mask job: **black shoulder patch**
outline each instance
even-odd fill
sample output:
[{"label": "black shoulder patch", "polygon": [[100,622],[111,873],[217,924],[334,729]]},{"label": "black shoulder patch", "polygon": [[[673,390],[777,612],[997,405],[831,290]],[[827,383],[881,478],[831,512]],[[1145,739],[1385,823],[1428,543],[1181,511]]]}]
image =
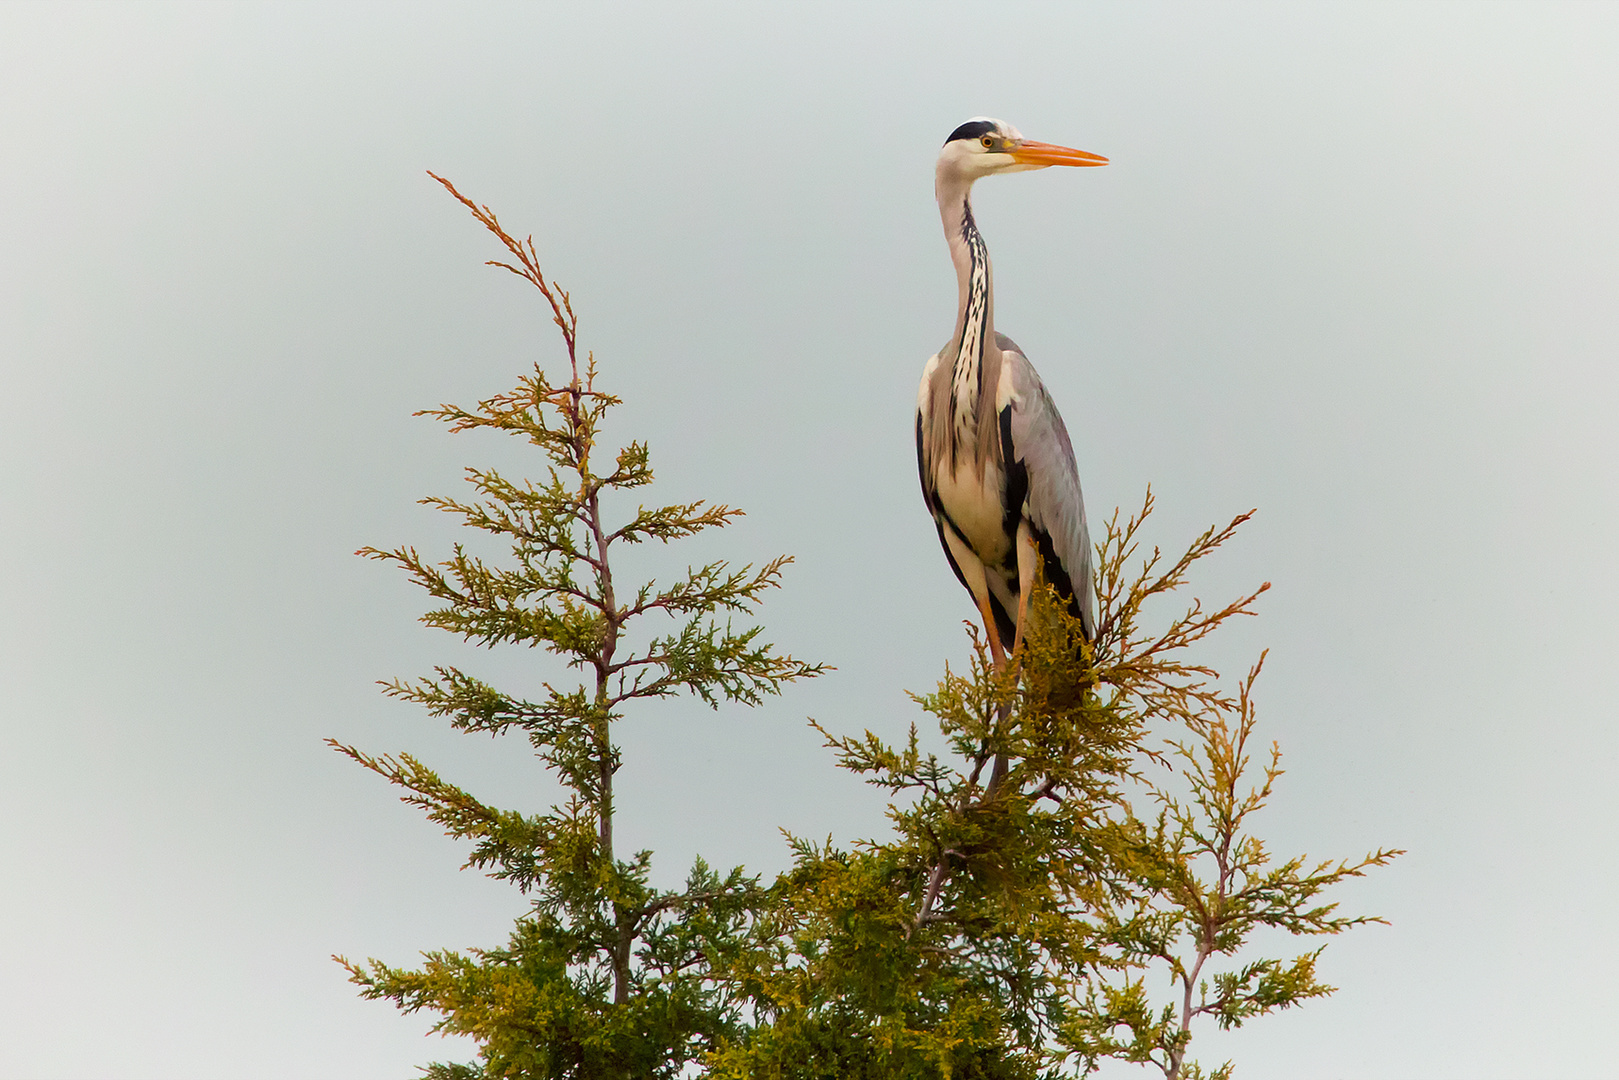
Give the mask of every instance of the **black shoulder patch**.
[{"label": "black shoulder patch", "polygon": [[1029,489],[1027,463],[1018,454],[1011,431],[1012,405],[1008,403],[999,413],[999,424],[1005,487],[1003,495],[1003,530],[1012,541],[1008,549],[1006,565],[1015,576],[1017,565],[1017,550],[1016,539],[1019,525],[1024,516],[1024,505]]},{"label": "black shoulder patch", "polygon": [[997,127],[995,122],[980,120],[964,123],[954,130],[945,142],[946,146],[949,142],[963,139],[976,139],[982,135],[997,133]]},{"label": "black shoulder patch", "polygon": [[924,440],[923,421],[921,410],[917,409],[915,425],[915,436],[918,468],[920,482],[925,504],[931,513],[934,509],[934,494],[931,487],[924,450]]}]

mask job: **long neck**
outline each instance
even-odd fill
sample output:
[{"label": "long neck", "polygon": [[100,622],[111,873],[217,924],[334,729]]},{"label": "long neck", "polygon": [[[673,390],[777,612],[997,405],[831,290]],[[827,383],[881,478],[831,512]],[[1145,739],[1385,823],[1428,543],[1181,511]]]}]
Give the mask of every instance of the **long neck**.
[{"label": "long neck", "polygon": [[[992,273],[987,249],[973,219],[969,200],[970,184],[942,174],[936,181],[936,194],[949,247],[958,278],[958,308],[948,385],[949,459],[957,463],[965,449],[978,471],[989,460],[998,456],[999,440],[993,437],[995,396],[1000,374],[1001,352],[994,342]],[[935,415],[947,415],[940,407],[946,402],[935,398]],[[947,388],[940,382],[935,391],[941,397]]]},{"label": "long neck", "polygon": [[970,203],[970,184],[940,178],[936,190],[943,226],[958,279],[958,311],[953,341],[958,359],[979,360],[986,345],[993,340],[993,294],[991,266],[986,246],[973,218]]}]

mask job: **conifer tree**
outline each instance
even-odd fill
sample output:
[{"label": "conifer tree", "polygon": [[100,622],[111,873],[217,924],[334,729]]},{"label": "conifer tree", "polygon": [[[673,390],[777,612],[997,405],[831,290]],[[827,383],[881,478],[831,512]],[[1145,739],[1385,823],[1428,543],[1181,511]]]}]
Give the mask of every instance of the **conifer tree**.
[{"label": "conifer tree", "polygon": [[627,544],[677,541],[728,523],[742,511],[702,502],[646,507],[616,523],[603,510],[603,494],[641,489],[653,481],[647,445],[635,441],[613,453],[597,445],[602,418],[620,400],[597,388],[594,357],[578,358],[578,322],[568,294],[544,276],[532,241],[510,237],[493,213],[434,176],[507,250],[512,260],[491,262],[530,283],[547,303],[565,348],[568,377],[556,381],[538,366],[514,388],[467,409],[451,405],[425,411],[457,432],[494,431],[524,439],[544,456],[545,481],[512,481],[492,470],[467,469],[473,497],[422,500],[510,546],[509,561],[489,563],[460,546],[438,563],[407,547],[359,553],[398,566],[438,604],[421,621],[481,645],[546,649],[582,675],[580,682],[548,681],[541,701],[516,698],[455,667],[443,666],[426,678],[386,683],[387,694],[425,707],[466,733],[521,733],[569,794],[565,802],[537,814],[496,808],[441,777],[409,753],[375,756],[333,740],[332,746],[404,790],[402,797],[455,837],[475,842],[467,864],[518,885],[533,901],[503,949],[430,952],[419,970],[340,959],[366,997],[441,1013],[438,1030],[474,1036],[483,1045],[481,1064],[429,1066],[429,1077],[669,1077],[737,1028],[729,995],[709,977],[709,965],[735,948],[762,892],[740,869],[721,876],[698,860],[683,891],[658,890],[649,883],[650,852],[622,853],[614,847],[615,778],[622,760],[613,725],[630,706],[688,691],[713,706],[723,700],[749,705],[823,669],[782,654],[760,639],[760,627],[734,628],[731,616],[750,614],[790,560],[780,556],[757,568],[711,562],[668,584],[625,582],[614,559]]},{"label": "conifer tree", "polygon": [[[1301,857],[1274,866],[1261,843],[1243,831],[1280,774],[1276,748],[1257,790],[1242,791],[1255,719],[1252,690],[1258,667],[1232,694],[1212,669],[1188,659],[1186,651],[1232,618],[1251,613],[1260,590],[1209,612],[1197,601],[1162,628],[1151,629],[1144,608],[1184,587],[1193,565],[1223,545],[1250,514],[1206,532],[1171,564],[1156,550],[1138,561],[1140,532],[1153,507],[1150,491],[1140,513],[1121,525],[1115,513],[1099,548],[1098,627],[1094,644],[1048,585],[1032,599],[1022,649],[998,672],[975,628],[968,673],[947,670],[935,692],[914,698],[947,740],[948,755],[923,752],[914,723],[904,745],[893,746],[869,730],[857,737],[823,733],[839,764],[891,793],[892,836],[844,848],[792,838],[796,866],[777,882],[747,950],[735,960],[733,979],[752,1005],[752,1021],[709,1059],[714,1076],[730,1078],[997,1078],[1029,1080],[1089,1075],[1106,1058],[1156,1065],[1168,1080],[1205,1076],[1186,1056],[1194,1019],[1210,1015],[1224,1028],[1332,991],[1314,977],[1319,948],[1292,960],[1261,959],[1216,971],[1262,925],[1308,936],[1332,934],[1371,919],[1339,917],[1319,893],[1400,853],[1383,849],[1357,861],[1307,867]],[[1179,1000],[1155,1009],[1147,980],[1171,979]],[[985,770],[1000,757],[1011,763],[999,784]]]},{"label": "conifer tree", "polygon": [[[789,560],[779,557],[756,569],[713,562],[672,583],[627,585],[613,574],[623,544],[677,541],[728,522],[740,511],[698,502],[641,509],[616,524],[603,515],[601,495],[651,483],[647,447],[636,441],[608,456],[596,446],[601,419],[618,400],[597,388],[594,359],[577,360],[577,322],[568,295],[541,273],[532,240],[515,241],[492,214],[435,176],[503,244],[513,260],[492,262],[528,281],[548,304],[566,350],[569,378],[555,382],[542,369],[477,407],[427,410],[456,431],[490,430],[522,437],[544,456],[545,481],[510,481],[493,471],[468,469],[474,498],[423,500],[511,546],[510,562],[492,565],[459,546],[437,563],[406,547],[360,553],[400,567],[439,604],[422,621],[480,644],[541,647],[583,675],[577,685],[553,678],[539,702],[513,697],[452,666],[385,688],[472,733],[521,732],[569,795],[539,814],[492,808],[408,754],[374,756],[334,741],[335,748],[396,785],[450,835],[473,842],[468,865],[517,884],[532,900],[504,948],[427,953],[419,970],[341,960],[364,996],[439,1013],[438,1030],[474,1036],[482,1049],[479,1063],[426,1067],[437,1080],[713,1077],[731,1080],[1051,1080],[1088,1075],[1110,1058],[1154,1067],[1168,1080],[1230,1076],[1230,1063],[1206,1073],[1188,1054],[1198,1020],[1226,1027],[1333,992],[1315,976],[1320,946],[1290,959],[1248,956],[1255,931],[1268,926],[1313,939],[1377,919],[1339,915],[1323,892],[1401,853],[1385,849],[1351,861],[1274,860],[1252,829],[1281,772],[1274,743],[1257,779],[1250,779],[1258,665],[1233,688],[1189,651],[1230,619],[1251,614],[1267,586],[1211,611],[1195,600],[1165,622],[1155,612],[1250,516],[1207,530],[1175,561],[1140,546],[1153,498],[1123,524],[1115,512],[1097,552],[1098,621],[1093,641],[1047,586],[1032,596],[1021,649],[998,670],[971,624],[968,664],[913,700],[938,727],[947,751],[928,753],[914,723],[903,744],[817,725],[835,762],[890,793],[889,833],[849,846],[790,837],[793,866],[767,887],[738,868],[721,876],[699,860],[678,892],[650,885],[650,853],[614,850],[614,783],[621,756],[612,728],[626,708],[682,692],[750,705],[824,669],[783,655],[729,618],[752,613]],[[647,633],[647,621],[673,617],[675,630]]]}]

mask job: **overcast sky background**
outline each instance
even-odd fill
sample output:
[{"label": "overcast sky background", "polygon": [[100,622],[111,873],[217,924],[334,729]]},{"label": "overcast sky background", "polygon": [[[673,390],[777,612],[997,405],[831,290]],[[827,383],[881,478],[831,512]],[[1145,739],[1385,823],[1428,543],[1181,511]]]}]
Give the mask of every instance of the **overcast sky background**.
[{"label": "overcast sky background", "polygon": [[528,467],[520,449],[447,433],[412,410],[487,396],[558,353],[543,312],[515,279],[481,266],[493,243],[423,172],[431,167],[537,239],[546,267],[571,291],[606,385],[627,398],[612,431],[650,440],[663,501],[710,497],[749,511],[737,527],[641,567],[792,552],[798,561],[765,612],[772,639],[838,671],[751,712],[678,703],[627,719],[619,835],[673,882],[696,854],[770,874],[787,862],[778,827],[848,840],[883,830],[877,795],[835,771],[803,719],[898,734],[918,714],[905,698],[962,655],[970,601],[950,576],[917,492],[910,423],[921,364],[950,332],[956,291],[930,188],[937,146],[962,119],[985,113],[1114,163],[988,180],[974,200],[997,270],[997,321],[1038,365],[1072,431],[1093,521],[1157,492],[1150,540],[1171,547],[1251,506],[1260,513],[1198,579],[1211,600],[1272,580],[1260,611],[1205,654],[1235,670],[1271,646],[1259,707],[1289,770],[1260,829],[1277,853],[1351,857],[1385,844],[1411,853],[1339,895],[1349,910],[1391,919],[1332,941],[1320,969],[1338,995],[1193,1046],[1248,1078],[1573,1076],[1612,1068],[1619,745],[1613,694],[1619,471],[1619,7],[1601,4],[540,6],[11,5],[0,14],[0,881],[0,1077],[398,1077],[470,1049],[423,1036],[430,1020],[359,1000],[329,953],[410,963],[420,949],[499,944],[522,902],[510,888],[455,869],[464,852],[320,740],[334,735],[376,752],[409,749],[489,799],[532,810],[552,791],[521,745],[464,738],[373,684],[450,660],[519,685],[550,671],[543,656],[477,653],[414,623],[424,600],[398,573],[351,555],[362,544],[448,548],[452,526],[413,500],[455,490],[464,464]]}]

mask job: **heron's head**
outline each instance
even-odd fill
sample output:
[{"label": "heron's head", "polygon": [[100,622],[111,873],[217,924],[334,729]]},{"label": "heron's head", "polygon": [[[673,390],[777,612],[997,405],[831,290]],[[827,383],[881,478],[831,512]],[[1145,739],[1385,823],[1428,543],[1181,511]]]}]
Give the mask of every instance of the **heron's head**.
[{"label": "heron's head", "polygon": [[978,116],[962,124],[952,132],[941,150],[938,165],[939,175],[968,183],[993,174],[1033,170],[1055,165],[1078,166],[1097,166],[1109,164],[1107,158],[1071,148],[1026,140],[1017,129],[1002,121]]}]

